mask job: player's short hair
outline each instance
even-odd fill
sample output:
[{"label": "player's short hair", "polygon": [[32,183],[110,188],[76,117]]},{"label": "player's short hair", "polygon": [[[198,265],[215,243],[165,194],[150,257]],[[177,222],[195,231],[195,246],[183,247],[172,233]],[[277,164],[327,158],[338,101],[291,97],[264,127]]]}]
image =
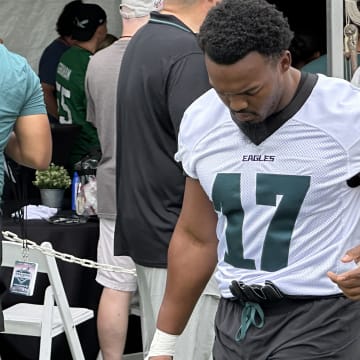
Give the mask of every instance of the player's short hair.
[{"label": "player's short hair", "polygon": [[212,61],[221,64],[232,64],[243,58],[250,52],[255,51],[265,56],[272,57],[279,57],[283,51],[289,48],[293,35],[287,20],[279,10],[273,5],[264,0],[224,0],[210,10],[203,23],[200,29],[198,37],[199,44],[201,48]]}]

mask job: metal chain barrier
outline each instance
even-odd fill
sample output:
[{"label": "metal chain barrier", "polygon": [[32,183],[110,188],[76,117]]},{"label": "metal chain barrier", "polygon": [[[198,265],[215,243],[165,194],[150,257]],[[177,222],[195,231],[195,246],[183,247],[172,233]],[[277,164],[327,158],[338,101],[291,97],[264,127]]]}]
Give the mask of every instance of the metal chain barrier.
[{"label": "metal chain barrier", "polygon": [[62,253],[53,249],[45,248],[39,245],[33,241],[26,239],[26,240],[19,237],[15,234],[9,231],[2,231],[3,238],[7,240],[24,244],[41,252],[46,255],[51,256],[66,262],[73,263],[86,267],[90,268],[101,269],[107,271],[127,273],[136,276],[136,269],[129,269],[122,267],[106,264],[98,263],[94,261],[88,259],[84,259],[78,258],[70,254]]}]

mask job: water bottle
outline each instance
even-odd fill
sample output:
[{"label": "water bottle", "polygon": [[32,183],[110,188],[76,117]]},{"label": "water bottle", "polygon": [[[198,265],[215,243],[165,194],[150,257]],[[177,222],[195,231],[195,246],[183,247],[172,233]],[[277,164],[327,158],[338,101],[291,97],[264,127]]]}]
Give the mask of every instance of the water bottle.
[{"label": "water bottle", "polygon": [[75,171],[73,175],[72,184],[72,189],[71,187],[72,192],[71,205],[72,210],[75,211],[76,211],[76,202],[78,187],[80,182],[80,178],[77,172]]}]

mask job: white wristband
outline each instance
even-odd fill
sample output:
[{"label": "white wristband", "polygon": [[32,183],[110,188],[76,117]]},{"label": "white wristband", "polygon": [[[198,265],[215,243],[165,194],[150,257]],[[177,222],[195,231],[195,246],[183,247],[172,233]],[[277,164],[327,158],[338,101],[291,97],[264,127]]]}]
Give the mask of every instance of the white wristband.
[{"label": "white wristband", "polygon": [[158,329],[156,329],[150,348],[149,353],[146,359],[148,359],[153,356],[174,356],[176,343],[179,336],[180,335],[172,335],[162,331]]}]

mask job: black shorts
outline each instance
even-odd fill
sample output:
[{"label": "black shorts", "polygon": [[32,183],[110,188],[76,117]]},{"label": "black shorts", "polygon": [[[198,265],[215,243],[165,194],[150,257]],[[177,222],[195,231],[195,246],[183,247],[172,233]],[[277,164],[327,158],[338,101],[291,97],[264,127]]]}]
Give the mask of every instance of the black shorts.
[{"label": "black shorts", "polygon": [[262,328],[250,326],[244,339],[236,342],[235,338],[240,326],[243,306],[239,302],[221,298],[215,320],[215,329],[214,360],[322,360],[360,360],[360,302],[352,301],[342,296],[329,298],[315,299],[284,299],[276,303],[261,304],[264,314],[264,324]]}]

